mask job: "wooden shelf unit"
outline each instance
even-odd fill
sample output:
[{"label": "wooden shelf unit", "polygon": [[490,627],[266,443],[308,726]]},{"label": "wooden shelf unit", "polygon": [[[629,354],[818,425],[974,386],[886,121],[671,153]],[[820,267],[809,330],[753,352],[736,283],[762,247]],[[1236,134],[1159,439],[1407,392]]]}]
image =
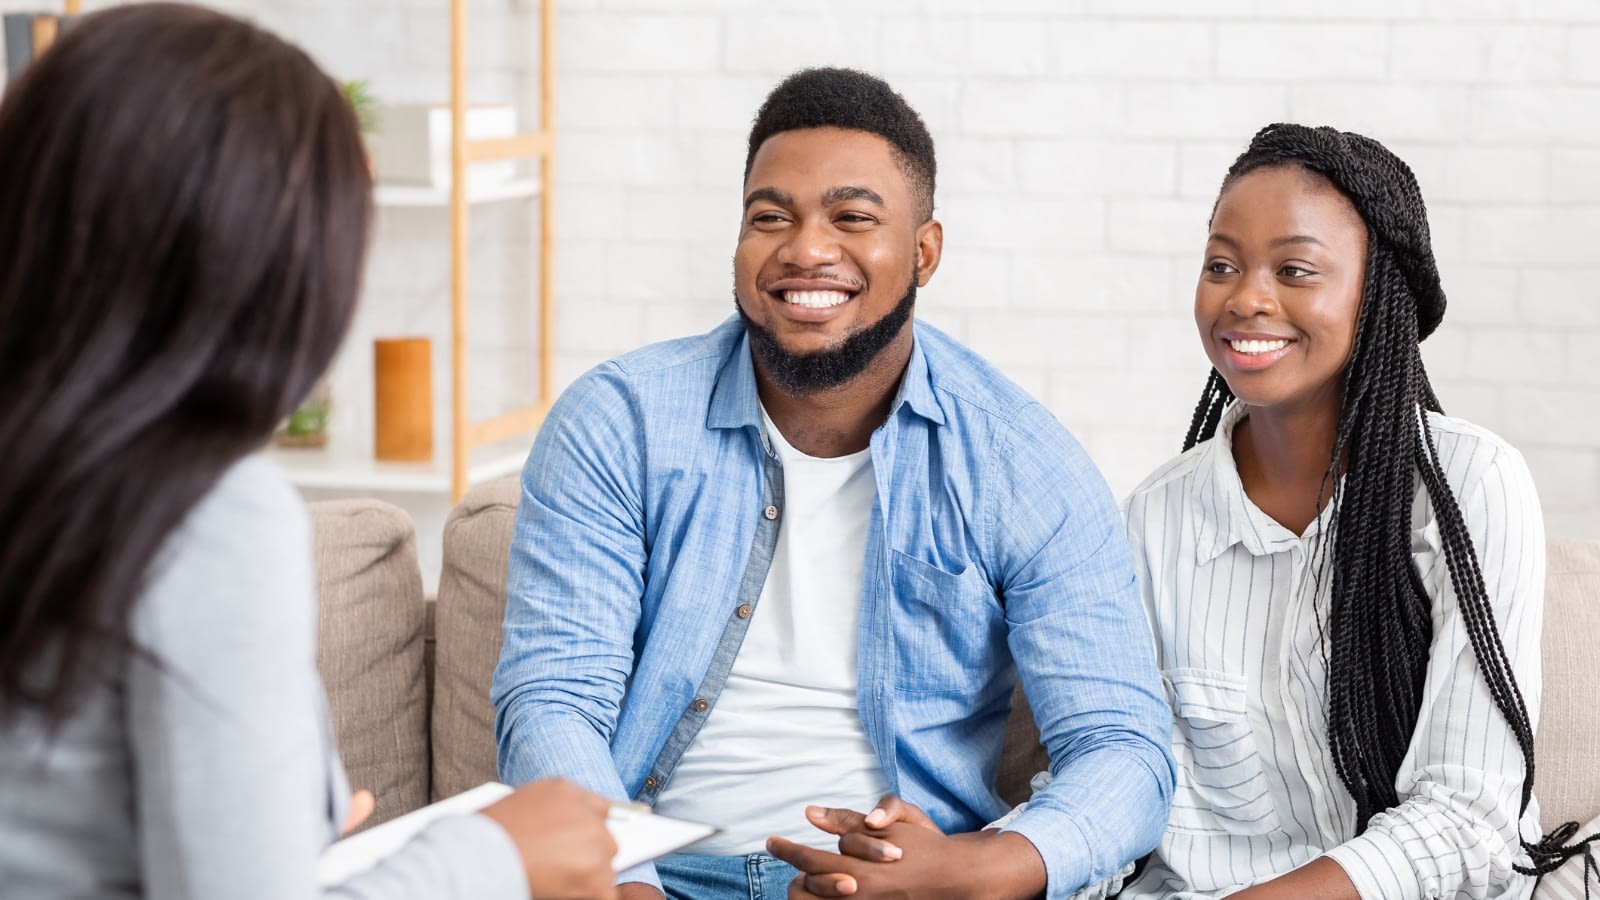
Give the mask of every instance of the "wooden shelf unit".
[{"label": "wooden shelf unit", "polygon": [[[465,119],[468,101],[468,26],[469,0],[449,0],[450,29],[451,185],[448,199],[451,261],[451,368],[450,493],[452,503],[458,502],[471,483],[471,452],[537,429],[549,409],[554,379],[554,268],[555,34],[556,0],[540,0],[539,128],[534,132],[493,140],[467,140]],[[469,265],[471,188],[467,179],[467,167],[474,163],[503,160],[538,160],[539,168],[537,196],[539,205],[538,400],[534,405],[509,410],[487,419],[472,421],[468,415],[469,383],[468,379],[470,275]]]}]

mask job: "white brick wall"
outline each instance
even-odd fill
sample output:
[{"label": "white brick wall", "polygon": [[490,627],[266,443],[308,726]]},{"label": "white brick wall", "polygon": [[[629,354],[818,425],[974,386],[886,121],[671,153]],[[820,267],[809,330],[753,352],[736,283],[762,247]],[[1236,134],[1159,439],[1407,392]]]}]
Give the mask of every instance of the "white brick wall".
[{"label": "white brick wall", "polygon": [[[992,358],[1063,417],[1122,494],[1177,447],[1206,367],[1188,312],[1207,213],[1225,168],[1258,126],[1283,119],[1360,129],[1392,145],[1413,164],[1431,205],[1432,225],[1452,309],[1425,354],[1445,406],[1503,434],[1523,449],[1541,486],[1551,534],[1600,537],[1600,73],[1600,2],[1585,0],[791,0],[566,0],[561,17],[558,193],[561,379],[639,344],[704,329],[730,312],[729,261],[737,218],[745,127],[767,88],[797,65],[848,64],[884,74],[925,114],[941,151],[939,211],[948,235],[945,264],[923,296],[922,314]],[[236,0],[230,4],[302,42],[337,75],[372,78],[380,94],[401,101],[444,96],[444,0]],[[359,339],[385,329],[441,327],[443,217],[412,210],[383,214]],[[475,100],[520,102],[529,112],[532,0],[477,0]],[[479,257],[503,256],[489,292],[506,295],[532,266],[515,209],[475,218]],[[38,6],[42,0],[0,0],[0,11]]]}]

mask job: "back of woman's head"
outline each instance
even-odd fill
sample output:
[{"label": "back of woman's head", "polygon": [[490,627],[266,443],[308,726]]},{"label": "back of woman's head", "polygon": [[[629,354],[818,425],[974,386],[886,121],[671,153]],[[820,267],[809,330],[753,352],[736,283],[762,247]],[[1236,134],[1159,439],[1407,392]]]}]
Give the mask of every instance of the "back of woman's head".
[{"label": "back of woman's head", "polygon": [[370,183],[353,114],[338,89],[301,51],[249,24],[196,7],[144,3],[89,15],[18,76],[0,105],[0,714],[31,706],[59,721],[90,679],[89,662],[127,645],[127,617],[158,547],[225,469],[264,442],[328,366],[352,315],[370,215]]}]

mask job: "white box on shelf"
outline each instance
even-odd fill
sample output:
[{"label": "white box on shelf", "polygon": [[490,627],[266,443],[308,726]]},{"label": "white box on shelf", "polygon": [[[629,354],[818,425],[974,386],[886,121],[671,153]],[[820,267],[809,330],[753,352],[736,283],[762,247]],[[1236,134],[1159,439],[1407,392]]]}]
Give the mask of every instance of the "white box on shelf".
[{"label": "white box on shelf", "polygon": [[[376,131],[366,137],[379,183],[411,184],[448,190],[451,182],[451,111],[447,105],[383,105],[378,108]],[[516,112],[510,105],[471,105],[465,112],[466,136],[469,140],[505,138],[516,136]],[[505,160],[474,163],[467,167],[469,188],[510,180],[516,176],[516,161]]]}]

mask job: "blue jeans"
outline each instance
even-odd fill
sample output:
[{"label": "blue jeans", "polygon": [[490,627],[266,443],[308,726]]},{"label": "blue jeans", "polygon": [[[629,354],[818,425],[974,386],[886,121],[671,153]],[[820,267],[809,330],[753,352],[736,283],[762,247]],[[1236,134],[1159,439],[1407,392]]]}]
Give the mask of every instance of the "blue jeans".
[{"label": "blue jeans", "polygon": [[789,883],[799,874],[794,867],[763,853],[744,856],[715,856],[684,854],[673,854],[656,860],[655,864],[668,900],[785,900]]}]

